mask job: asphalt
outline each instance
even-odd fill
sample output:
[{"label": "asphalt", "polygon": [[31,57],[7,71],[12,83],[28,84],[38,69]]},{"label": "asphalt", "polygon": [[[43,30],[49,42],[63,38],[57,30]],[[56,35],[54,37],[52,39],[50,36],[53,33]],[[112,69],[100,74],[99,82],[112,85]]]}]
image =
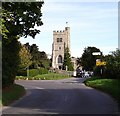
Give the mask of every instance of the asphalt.
[{"label": "asphalt", "polygon": [[16,83],[21,85],[25,87],[27,91],[26,95],[19,99],[9,106],[5,107],[3,107],[2,113],[5,114],[118,114],[118,105],[116,101],[113,98],[106,94],[102,92],[92,88],[88,87],[83,84],[84,78],[68,78],[70,79],[56,80],[17,80]]}]

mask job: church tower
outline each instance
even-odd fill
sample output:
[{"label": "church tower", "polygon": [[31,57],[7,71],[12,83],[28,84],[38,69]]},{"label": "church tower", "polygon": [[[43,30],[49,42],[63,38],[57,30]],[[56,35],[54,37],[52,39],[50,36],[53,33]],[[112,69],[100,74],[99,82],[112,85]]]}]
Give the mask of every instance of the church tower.
[{"label": "church tower", "polygon": [[52,66],[53,68],[62,69],[63,65],[64,58],[64,54],[65,48],[67,48],[68,46],[70,52],[70,27],[65,27],[65,30],[55,31],[53,31],[53,37],[52,52]]}]

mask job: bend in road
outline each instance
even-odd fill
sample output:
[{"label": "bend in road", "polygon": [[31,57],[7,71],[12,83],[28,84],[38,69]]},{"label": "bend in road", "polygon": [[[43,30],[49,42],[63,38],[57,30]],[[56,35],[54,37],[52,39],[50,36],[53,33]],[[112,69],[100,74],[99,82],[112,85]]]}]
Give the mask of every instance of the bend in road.
[{"label": "bend in road", "polygon": [[117,114],[118,112],[118,106],[116,102],[108,95],[102,92],[101,92],[89,87],[87,87],[82,83],[84,80],[84,78],[68,78],[70,79],[56,80],[32,80],[34,81],[28,80],[17,80],[16,83],[21,85],[25,87],[27,91],[27,94],[19,100],[14,103],[12,105],[3,108],[3,114]]}]

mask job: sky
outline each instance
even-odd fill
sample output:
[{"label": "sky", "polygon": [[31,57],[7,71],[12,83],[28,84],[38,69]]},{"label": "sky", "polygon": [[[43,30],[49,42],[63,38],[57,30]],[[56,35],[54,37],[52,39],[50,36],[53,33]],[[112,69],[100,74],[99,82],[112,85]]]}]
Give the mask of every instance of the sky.
[{"label": "sky", "polygon": [[[41,30],[40,34],[36,35],[35,39],[30,38],[32,37],[23,38],[23,37],[19,40],[24,44],[28,42],[31,44],[29,45],[36,44],[38,45],[40,51],[44,51],[48,54],[52,54],[53,33],[54,30],[64,30],[66,26],[70,26],[70,31],[71,51],[71,56],[76,57],[81,57],[85,48],[89,47],[87,46],[95,47],[99,48],[103,53],[105,55],[110,54],[111,51],[115,51],[118,46],[118,1],[116,0],[104,0],[104,2],[101,0],[96,0],[98,1],[92,0],[84,0],[84,2],[79,0],[44,0],[44,4],[42,8],[42,12],[43,14],[42,18],[43,26],[37,27],[36,28]],[[68,24],[65,23],[68,22]]]}]

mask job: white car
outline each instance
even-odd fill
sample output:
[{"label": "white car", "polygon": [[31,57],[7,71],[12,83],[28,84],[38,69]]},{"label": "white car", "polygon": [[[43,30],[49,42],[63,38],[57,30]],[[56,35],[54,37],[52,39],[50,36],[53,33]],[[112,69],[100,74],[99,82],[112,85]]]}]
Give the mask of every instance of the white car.
[{"label": "white car", "polygon": [[86,71],[84,75],[85,79],[87,77],[89,77],[89,73],[87,72]]}]

